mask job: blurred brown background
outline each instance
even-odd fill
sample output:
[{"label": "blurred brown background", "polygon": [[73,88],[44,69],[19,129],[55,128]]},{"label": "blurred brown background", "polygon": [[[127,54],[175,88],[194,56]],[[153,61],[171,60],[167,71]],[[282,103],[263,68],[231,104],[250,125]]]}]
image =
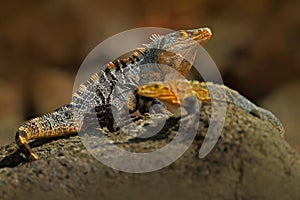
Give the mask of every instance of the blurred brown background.
[{"label": "blurred brown background", "polygon": [[82,61],[89,52],[98,44],[110,36],[132,28],[148,26],[163,27],[173,29],[186,29],[207,26],[212,28],[214,35],[212,39],[205,47],[218,66],[223,76],[225,84],[237,90],[254,102],[274,112],[283,123],[286,129],[286,138],[294,148],[300,151],[299,119],[300,85],[300,19],[299,15],[300,1],[266,0],[243,1],[239,0],[228,1],[220,0],[159,1],[153,0],[107,1],[67,0],[37,1],[29,0],[27,1],[10,1],[2,2],[0,16],[0,145],[6,144],[13,140],[17,128],[24,120],[53,110],[59,106],[70,101],[74,79]]}]

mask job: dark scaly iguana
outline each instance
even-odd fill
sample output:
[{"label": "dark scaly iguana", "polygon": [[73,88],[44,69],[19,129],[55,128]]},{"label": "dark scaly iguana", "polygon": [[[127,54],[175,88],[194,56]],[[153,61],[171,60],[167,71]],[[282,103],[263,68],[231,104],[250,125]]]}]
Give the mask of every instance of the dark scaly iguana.
[{"label": "dark scaly iguana", "polygon": [[[136,89],[141,82],[145,77],[153,81],[163,80],[166,73],[158,67],[158,71],[154,72],[152,67],[149,67],[148,64],[156,63],[166,65],[184,75],[190,70],[197,51],[197,45],[202,44],[209,40],[212,34],[210,28],[199,28],[197,29],[176,31],[163,36],[153,35],[150,43],[141,48],[136,49],[131,55],[125,58],[112,61],[100,68],[99,71],[89,78],[86,82],[81,85],[79,90],[72,95],[72,102],[59,108],[54,112],[26,121],[19,129],[16,134],[16,142],[20,147],[24,149],[25,154],[35,161],[39,157],[33,152],[28,143],[32,139],[55,137],[65,135],[76,134],[82,127],[82,120],[86,113],[95,113],[101,126],[107,126],[112,129],[111,103],[113,95],[112,95],[115,85],[118,84],[122,86],[124,90]],[[125,102],[119,101],[118,109],[127,105],[131,113],[137,109],[138,102],[133,98]],[[142,74],[146,74],[138,80],[135,78]],[[136,76],[128,76],[132,74]]]}]

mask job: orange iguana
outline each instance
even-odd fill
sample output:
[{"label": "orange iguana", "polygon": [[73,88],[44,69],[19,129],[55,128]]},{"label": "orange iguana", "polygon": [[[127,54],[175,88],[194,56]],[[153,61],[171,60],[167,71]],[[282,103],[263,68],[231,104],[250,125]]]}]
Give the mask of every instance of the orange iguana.
[{"label": "orange iguana", "polygon": [[181,113],[180,107],[186,108],[190,104],[189,97],[195,97],[203,103],[220,102],[231,104],[241,108],[246,111],[260,118],[261,120],[270,122],[279,131],[282,136],[284,135],[284,130],[283,126],[276,116],[269,111],[259,107],[254,104],[237,92],[223,85],[215,84],[211,82],[204,82],[181,80],[172,80],[174,81],[160,82],[154,82],[143,85],[138,88],[137,93],[142,96],[156,98],[161,101],[167,106],[168,110],[172,112],[175,117],[179,117]]}]

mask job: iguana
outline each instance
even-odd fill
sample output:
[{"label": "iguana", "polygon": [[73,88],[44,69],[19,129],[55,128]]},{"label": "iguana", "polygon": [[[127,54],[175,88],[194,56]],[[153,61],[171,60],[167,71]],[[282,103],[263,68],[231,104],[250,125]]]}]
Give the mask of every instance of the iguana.
[{"label": "iguana", "polygon": [[156,98],[163,102],[167,107],[174,115],[174,117],[180,117],[182,110],[181,112],[180,105],[184,108],[188,106],[190,102],[189,98],[195,97],[203,103],[219,102],[223,102],[227,104],[232,104],[260,118],[261,120],[270,122],[272,126],[276,128],[280,133],[283,137],[285,131],[281,123],[274,114],[267,110],[257,106],[236,91],[229,88],[224,85],[214,84],[216,83],[208,82],[189,81],[184,79],[182,80],[177,80],[161,82],[154,82],[143,85],[138,88],[137,92],[139,95],[152,98]]},{"label": "iguana", "polygon": [[[154,34],[150,39],[153,40],[141,48],[136,49],[130,56],[110,62],[102,67],[84,83],[80,85],[80,89],[72,95],[72,102],[59,108],[51,113],[40,116],[25,122],[18,130],[15,137],[17,145],[24,149],[26,156],[35,161],[39,157],[33,152],[28,143],[30,139],[46,138],[74,134],[82,129],[84,116],[88,113],[94,113],[101,127],[106,125],[109,129],[113,129],[113,119],[111,111],[112,107],[112,98],[120,98],[116,102],[118,103],[117,110],[128,105],[130,114],[139,109],[139,100],[135,99],[138,95],[129,98],[128,91],[134,90],[144,81],[148,79],[154,81],[164,80],[165,76],[169,72],[162,69],[159,65],[153,69],[153,64],[162,64],[179,71],[183,76],[189,71],[195,58],[199,44],[203,44],[211,38],[212,34],[209,28],[205,27],[191,30],[180,30],[162,36]],[[113,95],[114,88],[117,84],[121,86],[121,95],[126,96],[123,98]]]}]

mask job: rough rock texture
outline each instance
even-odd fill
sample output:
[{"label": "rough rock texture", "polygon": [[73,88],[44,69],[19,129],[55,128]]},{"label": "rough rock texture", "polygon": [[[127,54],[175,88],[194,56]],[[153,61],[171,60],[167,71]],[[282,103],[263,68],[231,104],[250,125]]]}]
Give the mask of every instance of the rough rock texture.
[{"label": "rough rock texture", "polygon": [[[92,157],[82,144],[79,136],[73,136],[48,140],[41,140],[30,143],[41,159],[30,163],[25,160],[15,143],[0,148],[0,195],[1,199],[63,199],[133,199],[137,198],[148,199],[240,199],[300,199],[300,157],[286,142],[270,124],[264,122],[240,109],[233,106],[228,107],[226,122],[222,136],[217,144],[207,157],[200,159],[196,156],[207,129],[210,112],[210,106],[205,105],[201,111],[200,131],[192,144],[182,157],[167,167],[154,172],[139,174],[125,173],[114,170],[104,165]],[[150,140],[134,141],[120,146],[138,152],[167,143],[170,134],[163,137],[158,137]],[[170,131],[166,128],[165,132]]]}]

